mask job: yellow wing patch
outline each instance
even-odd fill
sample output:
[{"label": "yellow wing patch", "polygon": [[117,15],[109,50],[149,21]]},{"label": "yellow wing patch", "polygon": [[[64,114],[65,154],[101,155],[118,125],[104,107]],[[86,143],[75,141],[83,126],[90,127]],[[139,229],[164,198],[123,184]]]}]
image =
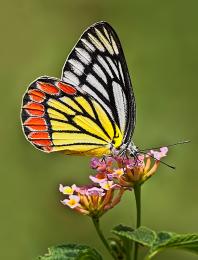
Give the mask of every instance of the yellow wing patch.
[{"label": "yellow wing patch", "polygon": [[98,138],[91,136],[87,134],[81,133],[75,133],[57,132],[53,132],[52,135],[52,140],[54,145],[71,145],[77,143],[83,143],[86,147],[86,144],[92,143],[93,144],[106,145],[107,143],[106,141],[98,139]]},{"label": "yellow wing patch", "polygon": [[80,116],[77,116],[73,119],[76,124],[92,134],[94,134],[98,136],[99,137],[100,137],[107,141],[105,142],[110,142],[111,140],[106,136],[101,128],[92,120],[84,116],[78,115]]},{"label": "yellow wing patch", "polygon": [[82,145],[62,146],[55,146],[51,149],[54,151],[62,151],[66,154],[81,155],[97,156],[101,156],[105,154],[107,155],[110,154],[110,147],[108,146],[103,146],[101,147],[97,145],[90,145],[86,144],[88,145]]},{"label": "yellow wing patch", "polygon": [[76,103],[70,98],[65,96],[65,97],[60,98],[60,100],[64,102],[66,104],[73,108],[75,110],[82,113],[82,111]]},{"label": "yellow wing patch", "polygon": [[48,108],[47,111],[48,115],[49,113],[50,118],[63,120],[66,121],[67,121],[67,118],[61,113],[51,108]]},{"label": "yellow wing patch", "polygon": [[62,130],[69,131],[79,131],[79,129],[68,123],[61,122],[54,120],[50,120],[51,125],[52,129],[52,130],[57,131],[61,131],[59,130],[64,131]]},{"label": "yellow wing patch", "polygon": [[[50,98],[47,104],[54,108],[48,108],[48,112],[51,119],[50,121],[52,132],[51,136],[53,145],[51,149],[54,151],[65,151],[66,154],[71,154],[95,155],[99,156],[103,154],[109,154],[112,143],[116,148],[120,146],[122,142],[123,137],[117,125],[113,122],[111,120],[105,111],[98,102],[93,99],[90,100],[93,106],[82,96],[77,96],[79,97],[75,97],[75,101],[69,97],[65,97],[61,98],[61,102]],[[94,109],[97,116],[97,120],[94,113]],[[87,112],[87,115],[84,114],[83,110]],[[80,103],[81,107],[77,105]],[[65,104],[61,103],[64,102]],[[71,108],[67,107],[70,106]]]},{"label": "yellow wing patch", "polygon": [[76,97],[75,99],[80,105],[81,103],[81,105],[85,110],[91,117],[95,118],[95,116],[92,108],[89,103],[84,97],[80,96]]},{"label": "yellow wing patch", "polygon": [[65,113],[69,115],[75,115],[75,112],[71,109],[65,105],[58,101],[54,99],[49,99],[47,103],[48,103],[48,105],[54,108],[59,110],[60,111]]},{"label": "yellow wing patch", "polygon": [[111,121],[109,119],[109,118],[105,112],[99,104],[95,101],[93,101],[93,104],[97,112],[97,113],[99,120],[106,131],[109,135],[112,140],[114,135],[114,131]]}]

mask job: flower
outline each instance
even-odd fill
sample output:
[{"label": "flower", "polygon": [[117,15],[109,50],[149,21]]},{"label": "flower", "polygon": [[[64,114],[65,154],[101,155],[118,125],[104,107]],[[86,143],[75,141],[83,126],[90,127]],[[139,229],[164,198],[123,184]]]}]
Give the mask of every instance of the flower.
[{"label": "flower", "polygon": [[98,183],[103,189],[108,189],[115,186],[116,184],[122,186],[124,189],[133,187],[138,184],[142,184],[155,173],[160,163],[161,158],[165,157],[167,155],[168,149],[167,147],[162,147],[159,151],[153,150],[149,151],[146,155],[140,153],[135,157],[128,158],[121,156],[117,156],[108,161],[105,166],[105,160],[102,162],[95,158],[91,160],[97,165],[95,169],[97,169],[102,165],[103,171],[98,173],[94,176],[90,176],[90,178],[94,183]]},{"label": "flower", "polygon": [[168,148],[166,147],[162,147],[161,149],[160,147],[160,152],[152,150],[147,154],[153,156],[156,160],[160,160],[161,158],[166,156],[168,151]]},{"label": "flower", "polygon": [[[87,215],[93,217],[99,217],[103,215],[106,211],[118,204],[121,198],[124,191],[125,190],[121,187],[117,185],[113,186],[113,183],[105,182],[104,183],[100,185],[103,187],[101,187],[94,185],[88,185],[79,187],[75,185],[75,189],[73,193],[73,195],[63,194],[67,196],[67,198],[61,201],[63,205],[69,206],[72,209],[82,214]],[[67,187],[69,186],[64,186]]]},{"label": "flower", "polygon": [[124,168],[118,168],[113,170],[113,175],[111,176],[116,177],[124,175],[125,171],[124,172]]},{"label": "flower", "polygon": [[59,191],[63,193],[63,194],[72,195],[76,188],[76,185],[75,184],[70,187],[71,186],[63,186],[61,183],[59,186]]},{"label": "flower", "polygon": [[107,172],[111,167],[113,162],[113,158],[111,157],[106,157],[108,158],[103,158],[101,161],[99,158],[95,158],[91,159],[91,161],[90,165],[92,169],[96,169],[99,172]]},{"label": "flower", "polygon": [[[114,176],[117,180],[118,183],[122,186],[129,187],[133,187],[138,184],[142,184],[153,175],[157,170],[160,163],[160,159],[166,156],[168,151],[168,147],[163,147],[158,151],[151,150],[145,155],[140,153],[134,158],[122,158],[122,167],[124,174],[115,174],[120,172],[120,169],[118,169],[114,170]],[[121,158],[117,158],[117,160],[119,167],[121,163]]]},{"label": "flower", "polygon": [[105,181],[100,183],[101,188],[103,188],[105,190],[111,190],[109,189],[113,188],[114,184],[115,185],[113,181]]},{"label": "flower", "polygon": [[161,159],[167,155],[168,149],[167,147],[163,147],[158,151],[152,150],[145,154],[138,153],[136,157],[127,158],[123,156],[108,157],[101,160],[97,158],[92,158],[90,165],[92,169],[96,170],[96,174],[88,176],[93,183],[93,184],[82,186],[77,186],[74,184],[71,186],[64,186],[60,183],[59,190],[66,197],[61,203],[82,214],[94,217],[99,217],[119,203],[124,192],[133,188],[137,185],[141,185],[157,171]]},{"label": "flower", "polygon": [[80,198],[78,196],[74,195],[70,195],[69,198],[70,199],[66,199],[62,201],[63,204],[68,206],[73,209],[74,208],[75,208],[81,204],[79,204]]}]

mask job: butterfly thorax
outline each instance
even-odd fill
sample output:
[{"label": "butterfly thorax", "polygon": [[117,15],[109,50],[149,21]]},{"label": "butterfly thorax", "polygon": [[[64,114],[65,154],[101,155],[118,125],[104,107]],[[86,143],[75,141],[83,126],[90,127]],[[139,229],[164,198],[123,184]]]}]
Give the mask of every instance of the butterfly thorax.
[{"label": "butterfly thorax", "polygon": [[136,158],[139,152],[138,148],[136,147],[134,143],[130,141],[131,142],[121,144],[119,148],[115,148],[115,146],[112,146],[110,150],[111,150],[111,153],[113,157],[116,156],[123,156],[132,157]]}]

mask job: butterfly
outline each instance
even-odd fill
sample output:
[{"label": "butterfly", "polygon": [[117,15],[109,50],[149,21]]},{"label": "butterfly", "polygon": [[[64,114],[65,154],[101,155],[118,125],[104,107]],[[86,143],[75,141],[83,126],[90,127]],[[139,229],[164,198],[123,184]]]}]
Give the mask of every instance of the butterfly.
[{"label": "butterfly", "polygon": [[134,94],[126,62],[119,38],[114,30],[107,22],[101,21],[90,26],[82,35],[67,58],[62,70],[62,74],[60,79],[47,76],[40,77],[31,83],[24,95],[22,104],[21,115],[23,132],[30,143],[40,150],[47,153],[61,151],[67,154],[98,156],[107,155],[111,154],[115,152],[122,153],[127,151],[134,156],[137,152],[137,148],[132,141],[132,137],[135,126],[135,121],[136,107]]}]

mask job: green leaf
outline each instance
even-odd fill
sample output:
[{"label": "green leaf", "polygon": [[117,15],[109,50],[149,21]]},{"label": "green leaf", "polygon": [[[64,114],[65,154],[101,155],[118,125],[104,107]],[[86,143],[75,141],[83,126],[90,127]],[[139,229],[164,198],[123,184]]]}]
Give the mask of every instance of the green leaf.
[{"label": "green leaf", "polygon": [[102,258],[98,252],[96,250],[84,245],[70,244],[66,244],[68,245],[61,245],[52,247],[48,249],[48,253],[45,255],[38,258],[36,259],[45,260],[90,260],[102,260]]},{"label": "green leaf", "polygon": [[140,244],[149,248],[149,252],[146,258],[146,259],[150,259],[154,257],[159,252],[168,248],[176,248],[186,250],[196,254],[198,254],[198,234],[178,234],[170,232],[158,232],[158,233],[146,227],[139,227],[138,229],[134,230],[131,228],[126,226],[120,225],[115,227],[112,231],[115,234],[121,238],[122,238],[134,241],[139,243]]},{"label": "green leaf", "polygon": [[170,232],[161,232],[157,233],[157,238],[154,242],[152,246],[149,251],[148,258],[150,259],[160,251],[165,249],[168,248],[174,248],[186,250],[196,254],[198,254],[198,234],[178,234]]},{"label": "green leaf", "polygon": [[141,227],[135,230],[129,227],[121,225],[117,225],[112,231],[112,232],[120,237],[127,238],[130,240],[137,242],[145,246],[151,247],[157,236],[155,232],[150,229],[146,227]]}]

